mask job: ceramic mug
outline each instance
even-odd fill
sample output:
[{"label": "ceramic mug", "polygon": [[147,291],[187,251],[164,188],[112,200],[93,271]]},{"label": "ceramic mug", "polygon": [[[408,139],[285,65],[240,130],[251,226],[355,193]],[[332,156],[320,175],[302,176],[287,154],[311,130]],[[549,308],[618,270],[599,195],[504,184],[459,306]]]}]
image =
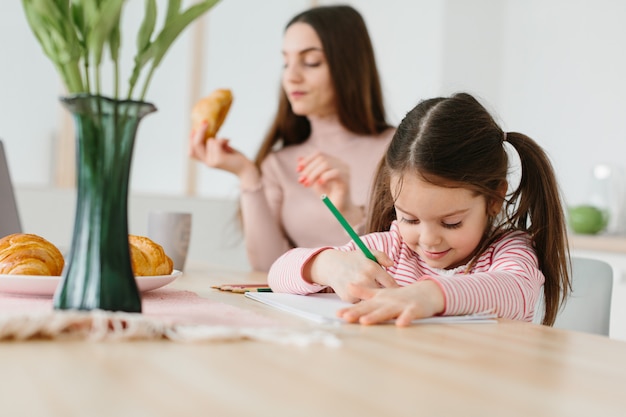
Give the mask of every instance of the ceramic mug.
[{"label": "ceramic mug", "polygon": [[162,246],[166,254],[172,259],[175,270],[183,271],[187,256],[190,239],[191,231],[192,214],[187,212],[153,211],[149,213],[147,233],[148,237]]}]

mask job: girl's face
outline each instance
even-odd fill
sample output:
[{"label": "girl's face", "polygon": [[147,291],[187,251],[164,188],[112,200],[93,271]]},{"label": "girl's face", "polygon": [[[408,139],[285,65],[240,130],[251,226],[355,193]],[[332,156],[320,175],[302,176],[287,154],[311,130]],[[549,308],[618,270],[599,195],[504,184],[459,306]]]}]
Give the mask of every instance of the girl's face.
[{"label": "girl's face", "polygon": [[403,177],[391,176],[391,194],[397,196],[395,207],[400,232],[405,243],[432,267],[443,269],[450,269],[466,264],[481,241],[488,222],[487,204],[485,197],[463,188],[447,188],[429,183],[415,175],[407,175]]},{"label": "girl's face", "polygon": [[284,35],[283,44],[284,70],[282,76],[282,86],[295,114],[303,116],[308,116],[324,117],[336,113],[335,96],[328,64],[326,60],[320,39],[314,29],[306,23],[297,22],[288,27]]}]

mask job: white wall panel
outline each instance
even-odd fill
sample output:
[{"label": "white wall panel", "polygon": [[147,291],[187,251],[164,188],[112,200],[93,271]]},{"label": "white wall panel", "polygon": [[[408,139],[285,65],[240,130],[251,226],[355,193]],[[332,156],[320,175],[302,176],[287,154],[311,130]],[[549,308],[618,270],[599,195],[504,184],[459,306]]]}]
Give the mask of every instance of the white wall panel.
[{"label": "white wall panel", "polygon": [[26,21],[22,10],[21,1],[2,2],[0,9],[0,136],[3,140],[8,155],[13,178],[21,184],[38,185],[49,185],[53,164],[53,141],[59,127],[58,122],[61,109],[58,98],[62,91],[60,82],[52,64],[43,54]]},{"label": "white wall panel", "polygon": [[[592,165],[604,161],[624,170],[626,150],[623,123],[626,106],[626,2],[619,0],[465,0],[428,1],[424,0],[348,0],[364,15],[374,43],[390,120],[397,124],[418,99],[465,90],[480,96],[497,112],[507,129],[528,133],[548,150],[557,170],[568,203],[584,201]],[[232,87],[236,99],[220,135],[231,138],[233,145],[253,157],[268,126],[276,105],[281,65],[280,47],[284,26],[290,17],[314,2],[306,0],[223,0],[204,18],[205,32],[200,50],[203,72],[197,92],[190,88],[195,51],[190,27],[176,43],[157,72],[147,99],[155,103],[160,111],[145,118],[137,139],[131,186],[133,192],[183,195],[187,185],[189,112],[193,99],[220,87]],[[63,111],[57,101],[62,89],[51,63],[43,55],[24,19],[20,1],[0,5],[0,135],[6,142],[14,181],[20,185],[51,185],[56,139],[62,128]],[[238,185],[233,176],[195,164],[198,195],[236,198]],[[125,28],[138,22],[143,1],[129,1],[125,11],[134,18],[125,22]],[[126,33],[124,44],[134,44],[133,33]],[[316,1],[320,4],[341,3],[336,1]]]},{"label": "white wall panel", "polygon": [[625,169],[626,135],[623,124],[626,107],[626,36],[626,3],[618,0],[589,1],[541,0],[523,1],[509,1],[505,19],[503,64],[500,111],[509,128],[527,133],[541,143],[548,151],[553,161],[568,203],[577,204],[586,200],[593,165],[604,161]]}]

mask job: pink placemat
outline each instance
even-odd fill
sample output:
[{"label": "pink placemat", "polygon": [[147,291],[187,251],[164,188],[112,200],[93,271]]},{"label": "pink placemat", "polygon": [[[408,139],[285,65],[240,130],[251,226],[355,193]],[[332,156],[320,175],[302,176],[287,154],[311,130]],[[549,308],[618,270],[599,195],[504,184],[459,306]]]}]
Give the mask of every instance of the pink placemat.
[{"label": "pink placemat", "polygon": [[[277,322],[244,309],[200,297],[195,292],[163,288],[142,294],[142,312],[146,317],[155,318],[174,323],[183,324],[223,325],[253,327],[277,326]],[[48,297],[29,297],[7,294],[0,294],[0,313],[44,313],[53,311],[52,299]]]},{"label": "pink placemat", "polygon": [[203,298],[190,291],[162,288],[142,294],[142,313],[111,312],[99,310],[86,311],[54,310],[52,297],[40,297],[22,296],[0,293],[0,340],[58,339],[71,337],[98,340],[166,339],[176,341],[228,341],[249,339],[287,344],[306,345],[314,343],[337,346],[339,341],[333,334],[318,330],[297,330],[286,328],[275,321],[248,310]]}]

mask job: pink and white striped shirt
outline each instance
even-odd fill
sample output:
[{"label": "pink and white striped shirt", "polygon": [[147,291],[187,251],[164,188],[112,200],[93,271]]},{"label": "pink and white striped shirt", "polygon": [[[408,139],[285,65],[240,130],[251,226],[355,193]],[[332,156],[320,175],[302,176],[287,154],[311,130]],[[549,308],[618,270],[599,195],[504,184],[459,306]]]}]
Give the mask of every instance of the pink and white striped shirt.
[{"label": "pink and white striped shirt", "polygon": [[[518,320],[532,321],[536,304],[544,281],[544,276],[539,268],[537,258],[528,234],[521,231],[508,232],[490,246],[480,256],[474,267],[466,273],[464,265],[450,270],[432,268],[403,242],[395,220],[389,231],[366,235],[361,238],[368,247],[386,253],[394,262],[394,266],[385,269],[401,287],[427,278],[436,281],[444,292],[445,304],[443,315],[458,315],[475,313],[491,309],[500,317]],[[307,248],[295,248],[282,255],[272,266],[268,275],[268,282],[274,292],[305,294],[320,292],[327,287],[305,281],[301,272],[304,265],[315,255],[321,251],[330,248],[342,251],[354,251],[360,249],[351,240],[348,244],[339,247]]]}]

